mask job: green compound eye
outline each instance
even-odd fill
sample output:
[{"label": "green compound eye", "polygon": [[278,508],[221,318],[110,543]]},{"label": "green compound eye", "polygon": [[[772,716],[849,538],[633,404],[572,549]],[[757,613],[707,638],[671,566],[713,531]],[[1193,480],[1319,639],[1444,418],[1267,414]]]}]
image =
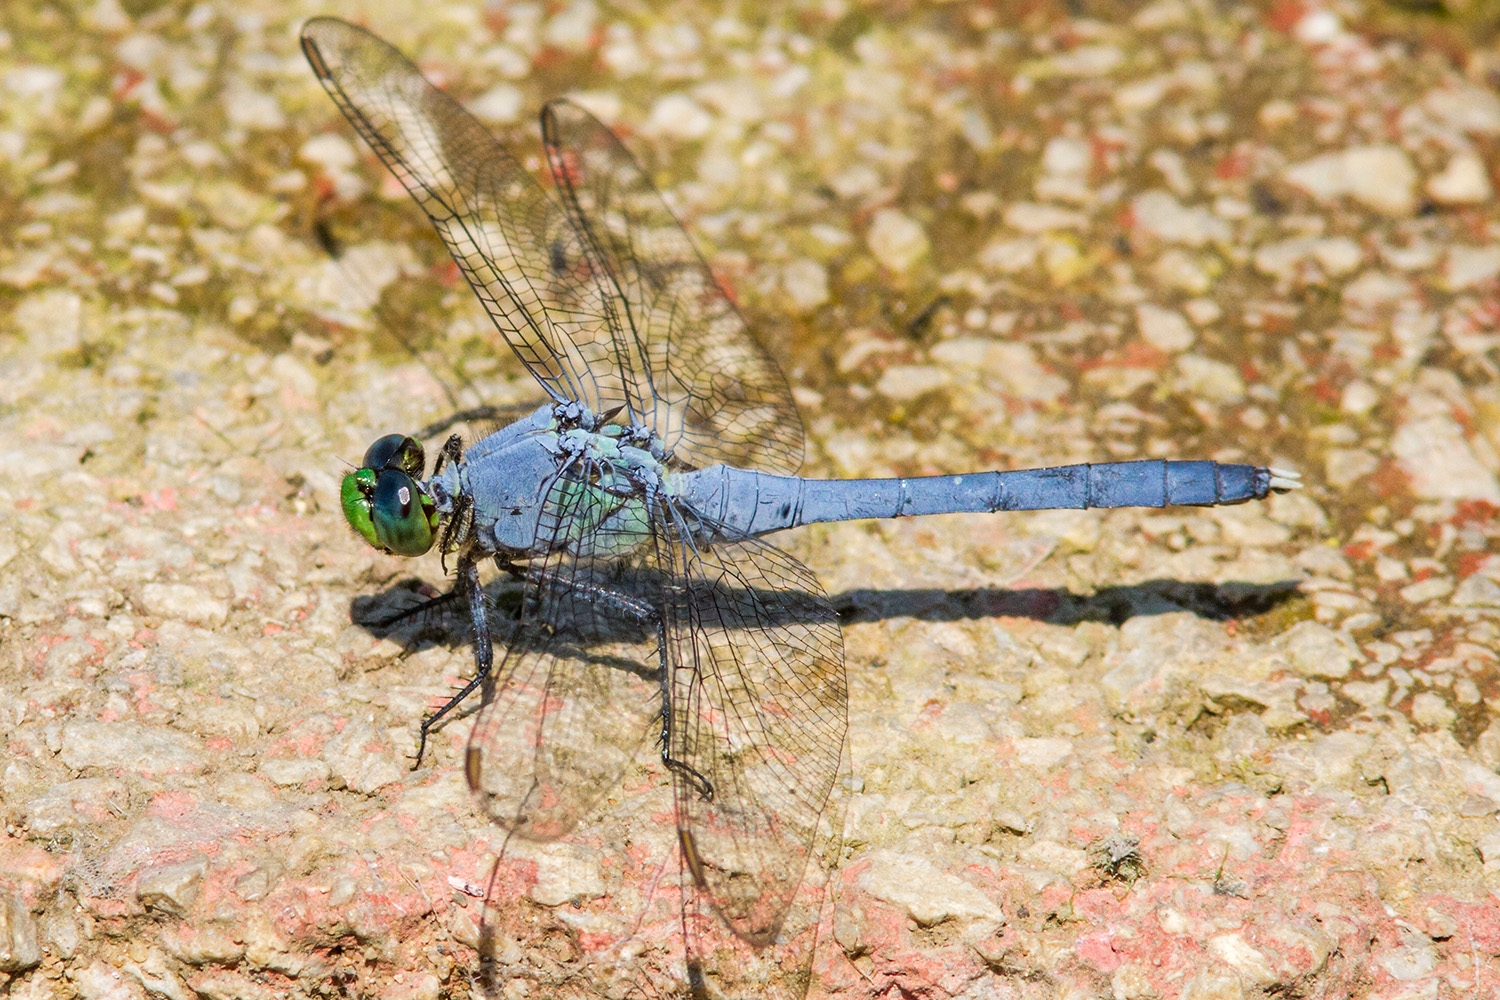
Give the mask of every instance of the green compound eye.
[{"label": "green compound eye", "polygon": [[356,532],[374,547],[405,556],[416,556],[425,553],[433,544],[439,518],[431,500],[405,472],[389,468],[379,470],[363,468],[344,477],[341,488],[341,503],[346,520]]}]

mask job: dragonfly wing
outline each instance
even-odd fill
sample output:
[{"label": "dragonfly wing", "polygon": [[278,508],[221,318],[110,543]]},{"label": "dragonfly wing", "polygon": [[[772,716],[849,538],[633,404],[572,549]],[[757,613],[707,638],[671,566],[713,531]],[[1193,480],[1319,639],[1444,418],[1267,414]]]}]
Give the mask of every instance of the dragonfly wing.
[{"label": "dragonfly wing", "polygon": [[345,116],[424,210],[510,347],[556,401],[578,400],[600,413],[626,402],[617,374],[626,364],[612,353],[617,342],[614,295],[598,279],[566,212],[483,125],[447,95],[429,83],[405,56],[375,35],[337,18],[310,19],[302,30],[302,47],[317,76]]},{"label": "dragonfly wing", "polygon": [[755,538],[717,539],[707,548],[691,512],[675,509],[665,514],[659,534],[672,542],[662,553],[672,580],[664,592],[670,722],[667,747],[674,782],[685,895],[684,912],[691,970],[725,996],[739,995],[727,984],[768,975],[788,997],[805,988],[825,880],[835,863],[842,826],[841,789],[847,709],[842,640],[836,616],[812,573],[792,556]]},{"label": "dragonfly wing", "polygon": [[[655,596],[660,590],[659,576],[641,571],[614,553],[589,556],[561,548],[528,564],[520,621],[503,661],[496,669],[467,748],[466,768],[469,784],[490,816],[501,825],[533,840],[561,837],[578,824],[601,797],[616,786],[648,734],[659,733],[660,658]],[[586,523],[596,544],[608,550],[613,528],[598,521],[590,496],[561,481],[551,490],[542,516],[551,537],[574,537]]]},{"label": "dragonfly wing", "polygon": [[613,133],[587,111],[565,100],[547,103],[542,112],[543,139],[556,187],[603,282],[617,295],[620,376],[632,398],[645,403],[637,417],[655,432],[678,458],[697,468],[721,463],[782,474],[794,474],[802,462],[803,428],[784,376],[759,343],[639,164]]}]

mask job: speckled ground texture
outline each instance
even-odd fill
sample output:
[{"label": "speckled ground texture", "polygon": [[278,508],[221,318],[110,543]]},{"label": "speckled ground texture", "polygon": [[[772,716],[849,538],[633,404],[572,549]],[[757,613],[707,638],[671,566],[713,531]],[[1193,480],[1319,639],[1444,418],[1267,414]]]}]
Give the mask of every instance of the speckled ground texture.
[{"label": "speckled ground texture", "polygon": [[1157,2],[1083,18],[1056,8],[858,6],[839,0],[755,15],[753,4],[618,12],[591,4],[98,2],[31,2],[0,12],[0,781],[0,979],[12,997],[674,996],[683,976],[670,815],[638,807],[667,781],[650,756],[567,844],[521,847],[503,873],[514,932],[493,943],[495,977],[478,980],[481,901],[501,838],[469,801],[460,756],[472,715],[442,730],[423,770],[408,771],[419,718],[472,669],[467,647],[437,641],[409,649],[350,622],[356,601],[442,570],[373,553],[341,523],[337,479],[377,433],[416,428],[461,405],[538,400],[408,201],[356,143],[296,49],[300,20],[325,11],[368,22],[532,156],[540,102],[574,92],[642,156],[792,381],[808,426],[810,474],[923,474],[1153,456],[1269,461],[1302,471],[1307,490],[1244,507],[943,518],[810,529],[782,540],[817,571],[846,619],[852,770],[837,904],[817,951],[812,997],[1045,998],[1467,997],[1500,995],[1500,379],[1500,208],[1493,189],[1500,138],[1500,52],[1372,30],[1363,8]]}]

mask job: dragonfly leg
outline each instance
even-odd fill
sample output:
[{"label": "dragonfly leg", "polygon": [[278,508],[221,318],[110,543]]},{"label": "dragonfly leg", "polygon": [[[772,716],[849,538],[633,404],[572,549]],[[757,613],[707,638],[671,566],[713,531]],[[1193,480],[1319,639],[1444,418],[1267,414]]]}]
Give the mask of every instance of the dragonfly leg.
[{"label": "dragonfly leg", "polygon": [[382,629],[389,629],[401,623],[454,603],[459,597],[461,593],[457,590],[453,590],[434,598],[427,599],[416,605],[379,621],[368,623],[372,627]]},{"label": "dragonfly leg", "polygon": [[658,640],[658,651],[661,675],[661,704],[662,726],[660,738],[660,756],[664,766],[670,771],[684,779],[702,799],[711,801],[714,796],[714,786],[704,775],[684,761],[678,760],[671,755],[673,719],[671,685],[671,669],[669,661],[665,618],[657,614],[655,622]]},{"label": "dragonfly leg", "polygon": [[420,767],[429,733],[437,723],[484,683],[490,674],[493,663],[493,646],[484,594],[479,579],[477,563],[464,558],[458,569],[458,586],[453,593],[467,597],[474,633],[475,675],[440,708],[421,722],[419,745],[412,771]]}]

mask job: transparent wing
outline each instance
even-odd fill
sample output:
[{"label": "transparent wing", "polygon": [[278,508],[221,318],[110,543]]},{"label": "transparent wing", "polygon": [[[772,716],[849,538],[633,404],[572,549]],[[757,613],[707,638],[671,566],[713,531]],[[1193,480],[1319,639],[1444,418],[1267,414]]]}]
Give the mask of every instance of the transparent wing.
[{"label": "transparent wing", "polygon": [[678,826],[687,883],[740,940],[761,948],[787,941],[787,922],[820,845],[826,807],[840,771],[848,716],[842,641],[836,616],[811,572],[791,556],[757,539],[714,537],[712,546],[702,544],[708,527],[678,508],[659,515],[662,565],[671,581],[664,596],[670,722],[667,751],[675,782]]},{"label": "transparent wing", "polygon": [[576,537],[587,526],[596,545],[615,550],[608,556],[582,555],[564,548],[528,564],[520,620],[502,662],[496,667],[468,745],[465,765],[469,784],[494,822],[530,839],[547,840],[567,834],[619,780],[648,734],[660,734],[660,632],[655,604],[661,589],[658,577],[618,555],[624,525],[601,519],[596,497],[569,481],[560,481],[551,489],[543,514],[543,528],[556,537]]},{"label": "transparent wing", "polygon": [[802,427],[783,377],[758,344],[638,165],[603,125],[572,104],[554,103],[543,116],[550,162],[566,207],[548,194],[482,124],[425,79],[411,62],[379,37],[335,18],[316,18],[304,25],[301,43],[311,66],[345,116],[422,207],[509,345],[556,401],[579,400],[600,414],[622,406],[630,417],[657,430],[665,444],[690,466],[722,461],[790,474],[801,464]]},{"label": "transparent wing", "polygon": [[621,331],[629,341],[619,353],[634,360],[621,374],[630,382],[625,394],[646,402],[642,419],[678,457],[696,468],[721,463],[792,475],[800,466],[803,450],[803,428],[782,372],[758,343],[682,227],[632,155],[608,128],[579,106],[561,99],[545,105],[541,117],[544,142],[556,187],[598,271],[617,295]]},{"label": "transparent wing", "polygon": [[368,31],[334,18],[314,18],[302,28],[302,47],[317,76],[345,116],[424,210],[511,348],[556,401],[578,400],[600,413],[628,401],[620,396],[620,374],[632,361],[616,352],[622,342],[612,299],[598,280],[566,213],[489,131],[447,95],[431,85],[402,53]]}]

